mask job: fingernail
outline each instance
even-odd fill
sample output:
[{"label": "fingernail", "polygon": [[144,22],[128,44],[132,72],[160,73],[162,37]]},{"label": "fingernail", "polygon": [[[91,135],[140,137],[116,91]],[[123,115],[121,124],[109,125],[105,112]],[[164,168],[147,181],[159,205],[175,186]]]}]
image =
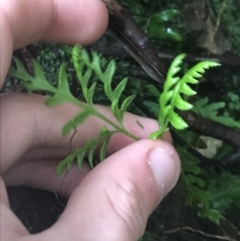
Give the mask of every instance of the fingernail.
[{"label": "fingernail", "polygon": [[157,184],[159,188],[161,197],[159,198],[161,199],[171,191],[171,190],[175,185],[177,181],[179,176],[177,170],[178,172],[178,162],[174,159],[176,158],[173,151],[160,148],[156,148],[150,153],[149,158],[149,163],[154,175]]}]

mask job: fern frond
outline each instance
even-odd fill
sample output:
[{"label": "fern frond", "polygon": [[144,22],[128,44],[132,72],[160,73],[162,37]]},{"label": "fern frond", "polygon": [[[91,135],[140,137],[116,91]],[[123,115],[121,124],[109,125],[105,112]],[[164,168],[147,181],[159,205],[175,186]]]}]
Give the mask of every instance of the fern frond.
[{"label": "fern frond", "polygon": [[185,54],[181,54],[173,61],[169,69],[162,93],[159,98],[160,111],[159,112],[158,120],[161,131],[159,136],[156,135],[150,136],[158,138],[168,129],[169,122],[176,130],[182,130],[188,127],[187,123],[178,115],[177,110],[185,111],[190,109],[194,106],[187,101],[183,99],[182,95],[191,96],[197,94],[190,86],[190,84],[197,84],[199,78],[201,78],[206,69],[217,66],[220,64],[212,61],[203,61],[197,64],[187,71],[182,78],[175,75],[180,71],[182,62],[186,55]]},{"label": "fern frond", "polygon": [[[65,168],[69,170],[74,160],[77,159],[78,167],[81,167],[86,152],[89,165],[93,168],[93,159],[96,148],[101,144],[101,147],[99,152],[101,162],[105,158],[106,150],[109,142],[113,134],[118,133],[122,133],[138,141],[138,138],[126,130],[123,124],[123,117],[126,110],[133,100],[135,96],[129,96],[120,105],[119,100],[126,86],[127,78],[123,79],[117,86],[115,89],[112,89],[112,81],[116,69],[116,65],[114,61],[111,61],[108,65],[105,71],[102,70],[100,58],[95,52],[91,52],[92,59],[87,51],[77,44],[73,49],[72,52],[73,63],[77,74],[78,80],[82,88],[83,95],[87,104],[81,103],[77,103],[83,110],[65,124],[62,130],[62,135],[68,135],[72,129],[76,129],[79,124],[83,124],[90,115],[93,115],[103,120],[107,124],[113,128],[112,132],[105,127],[102,128],[98,137],[96,138],[89,139],[85,145],[79,148],[74,151],[60,163],[57,169],[57,173],[61,175]],[[104,85],[104,91],[111,103],[111,111],[119,123],[119,124],[114,123],[96,109],[93,104],[93,97],[97,82],[90,83],[90,79],[94,73]],[[65,89],[67,89],[67,85],[65,85]]]},{"label": "fern frond", "polygon": [[45,103],[49,106],[53,106],[58,105],[65,103],[72,103],[78,105],[79,105],[84,108],[84,104],[77,100],[72,94],[69,88],[69,87],[66,70],[64,65],[63,63],[60,67],[58,78],[58,85],[54,92],[53,96],[50,97],[46,99]]},{"label": "fern frond", "polygon": [[193,111],[197,114],[201,115],[201,116],[211,120],[214,121],[218,122],[227,126],[235,128],[240,129],[240,125],[239,121],[234,120],[232,117],[228,116],[219,116],[218,114],[219,110],[220,110],[225,107],[225,103],[224,102],[210,103],[212,104],[207,103],[209,102],[208,98],[203,98],[205,99],[201,99],[195,102],[194,105]]},{"label": "fern frond", "polygon": [[183,60],[186,56],[186,54],[180,54],[174,59],[168,71],[166,80],[164,86],[164,88],[166,91],[171,89],[172,86],[177,83],[180,79],[179,77],[176,77],[176,75],[181,69],[181,67],[180,67],[183,62]]},{"label": "fern frond", "polygon": [[[109,63],[105,71],[102,69],[99,55],[92,51],[92,60],[89,55],[85,49],[78,45],[73,48],[73,61],[78,78],[81,85],[83,89],[85,99],[88,104],[92,104],[92,100],[89,97],[89,91],[88,87],[89,79],[93,72],[97,76],[99,80],[103,83],[104,87],[104,91],[111,103],[111,109],[114,116],[118,121],[122,128],[124,128],[123,123],[123,117],[125,112],[127,108],[132,102],[134,98],[134,95],[127,97],[120,105],[119,101],[121,96],[123,92],[126,87],[127,82],[127,78],[124,78],[113,90],[112,86],[112,82],[116,69],[116,64],[114,60]],[[89,72],[89,73],[84,75],[81,73],[86,66]],[[94,89],[95,86],[91,87]],[[86,77],[87,74],[87,79]]]},{"label": "fern frond", "polygon": [[19,59],[15,57],[13,57],[13,61],[16,67],[12,65],[9,70],[8,74],[11,76],[20,80],[25,88],[30,92],[35,91],[46,91],[52,93],[56,91],[55,87],[54,87],[48,82],[42,69],[38,62],[34,59],[32,61],[33,66],[34,70],[34,76],[30,75],[25,68]]},{"label": "fern frond", "polygon": [[[76,159],[80,170],[86,152],[89,165],[93,167],[94,163],[93,162],[94,155],[96,148],[100,145],[99,157],[101,161],[105,158],[105,156],[108,144],[113,134],[118,133],[122,133],[136,140],[139,139],[127,131],[123,124],[123,117],[126,110],[133,100],[135,96],[128,96],[119,106],[119,99],[126,86],[127,80],[126,78],[119,83],[115,89],[112,89],[112,80],[116,69],[116,65],[114,61],[111,61],[108,65],[105,71],[102,70],[100,58],[95,52],[91,52],[92,59],[85,49],[78,45],[76,45],[72,51],[72,57],[74,66],[77,74],[78,80],[82,88],[83,95],[87,104],[81,103],[82,111],[66,123],[62,130],[62,135],[68,135],[72,129],[76,129],[79,124],[83,124],[90,115],[93,115],[103,120],[107,124],[113,128],[112,132],[103,126],[98,137],[89,139],[84,146],[76,149],[68,156],[64,160],[60,162],[57,169],[57,173],[61,175],[65,169],[69,170],[75,158]],[[104,85],[104,91],[111,103],[111,110],[113,114],[118,121],[119,125],[110,120],[96,109],[93,104],[93,97],[97,82],[90,83],[90,79],[94,73]]]},{"label": "fern frond", "polygon": [[87,156],[88,162],[91,168],[95,167],[94,166],[94,162],[93,162],[95,151],[98,146],[100,146],[99,154],[100,160],[102,162],[105,158],[106,153],[108,144],[112,136],[116,133],[118,133],[119,132],[115,130],[113,131],[108,130],[105,126],[103,126],[98,137],[89,139],[85,144],[85,145],[81,147],[74,150],[74,151],[58,164],[57,169],[57,173],[59,176],[63,174],[64,170],[69,171],[75,159],[77,159],[77,163],[79,170],[81,170],[83,161],[86,154],[87,152]]},{"label": "fern frond", "polygon": [[[104,121],[111,129],[111,131],[104,127],[102,128],[98,137],[96,138],[89,139],[85,145],[75,150],[62,161],[58,166],[57,173],[61,174],[65,168],[69,171],[74,160],[77,159],[78,166],[80,170],[86,152],[87,153],[89,165],[93,168],[93,159],[96,148],[100,145],[101,147],[99,152],[100,160],[104,159],[109,141],[114,133],[122,133],[135,140],[138,140],[139,138],[127,131],[123,124],[123,118],[127,109],[132,102],[135,96],[131,95],[124,99],[121,104],[119,100],[126,86],[127,78],[123,79],[115,88],[112,88],[112,82],[116,67],[115,61],[111,61],[108,65],[105,71],[102,70],[100,58],[97,53],[93,52],[89,55],[87,51],[77,44],[72,50],[72,56],[74,67],[76,71],[79,83],[81,87],[86,103],[80,101],[73,96],[70,90],[65,66],[61,64],[58,77],[58,86],[56,87],[52,86],[46,78],[44,73],[41,67],[36,60],[32,60],[34,69],[35,76],[30,76],[19,59],[15,58],[13,59],[15,66],[10,67],[9,75],[14,77],[20,79],[28,91],[38,91],[40,90],[49,92],[52,95],[44,101],[49,106],[57,105],[68,102],[72,103],[80,107],[80,111],[71,119],[66,123],[62,129],[62,135],[66,136],[74,129],[85,122],[88,117],[92,115]],[[90,84],[91,78],[95,74],[104,86],[104,91],[111,103],[111,110],[118,122],[118,123],[112,121],[97,110],[94,106],[93,98],[96,87],[98,83],[96,81]]]},{"label": "fern frond", "polygon": [[202,77],[202,76],[206,71],[208,69],[214,67],[220,66],[221,64],[217,62],[213,61],[201,61],[195,65],[189,70],[187,72],[183,77],[183,82],[189,82],[194,84],[194,83],[198,82],[198,79]]},{"label": "fern frond", "polygon": [[181,180],[182,180],[185,186],[187,192],[186,199],[186,204],[197,209],[201,217],[207,218],[216,223],[219,223],[221,218],[221,213],[217,209],[212,206],[211,199],[211,193],[208,189],[206,183],[201,176],[202,174],[201,169],[198,165],[198,163],[194,156],[189,153],[185,150],[181,148],[182,149],[178,149],[180,156],[184,161],[182,164]]}]

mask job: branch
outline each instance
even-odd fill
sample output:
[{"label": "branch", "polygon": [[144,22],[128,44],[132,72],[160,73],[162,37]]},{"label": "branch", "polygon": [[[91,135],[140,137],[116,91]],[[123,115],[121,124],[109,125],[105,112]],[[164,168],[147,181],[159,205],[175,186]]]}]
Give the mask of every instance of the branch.
[{"label": "branch", "polygon": [[226,126],[222,124],[202,117],[198,115],[191,111],[185,111],[183,112],[179,112],[180,116],[187,122],[189,126],[192,130],[204,135],[213,137],[214,138],[222,140],[237,148],[240,148],[240,132],[232,128]]},{"label": "branch", "polygon": [[232,166],[237,164],[240,163],[240,149],[237,149],[236,151],[231,154],[224,157],[219,161],[221,162],[223,166]]},{"label": "branch", "polygon": [[[231,52],[225,55],[217,55],[213,54],[205,55],[200,54],[202,55],[187,54],[186,58],[184,59],[188,62],[195,63],[206,60],[219,62],[223,65],[238,66],[240,65],[240,56],[237,55]],[[92,45],[91,44],[91,49],[100,53],[106,56],[109,56],[117,58],[131,58],[133,57],[120,46],[108,47],[110,46],[100,46],[96,43]],[[166,52],[162,51],[164,52],[158,52],[158,54],[159,58],[168,60],[172,61],[177,55],[177,54]]]},{"label": "branch", "polygon": [[211,234],[206,233],[200,230],[197,230],[187,226],[183,227],[179,227],[174,229],[164,231],[166,232],[164,233],[171,234],[178,232],[185,231],[190,231],[194,233],[197,233],[204,236],[205,237],[207,237],[219,240],[232,241],[238,241],[230,237],[222,236]]},{"label": "branch", "polygon": [[106,5],[109,11],[109,28],[111,33],[117,41],[119,41],[124,48],[129,52],[149,75],[159,83],[163,84],[165,77],[165,70],[163,66],[161,61],[156,52],[150,45],[148,39],[142,29],[138,25],[132,17],[131,14],[114,0],[102,0]]}]

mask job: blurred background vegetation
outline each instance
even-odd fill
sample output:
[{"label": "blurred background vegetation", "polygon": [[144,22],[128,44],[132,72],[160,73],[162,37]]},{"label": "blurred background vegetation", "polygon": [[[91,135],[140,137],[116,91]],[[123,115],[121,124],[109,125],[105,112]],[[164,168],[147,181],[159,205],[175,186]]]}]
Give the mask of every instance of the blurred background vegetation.
[{"label": "blurred background vegetation", "polygon": [[[224,122],[229,116],[238,124],[240,120],[240,21],[240,0],[158,0],[154,1],[148,0],[118,0],[121,4],[131,11],[132,15],[148,36],[152,44],[159,54],[166,69],[168,68],[174,57],[180,53],[188,54],[183,70],[190,67],[195,63],[204,59],[214,59],[221,62],[222,66],[208,72],[196,88],[198,96],[191,101],[208,116],[214,115],[217,122],[220,116]],[[231,146],[221,141],[206,137],[189,130],[179,134],[186,142],[208,158],[214,160],[214,164],[208,165],[204,164],[186,150],[187,146],[175,145],[181,157],[183,169],[181,178],[177,186],[157,209],[151,217],[148,224],[146,232],[142,240],[190,241],[221,240],[240,240],[240,156],[233,164],[224,166],[219,164],[225,157],[236,150]],[[107,32],[98,42],[88,47],[90,50],[94,50],[102,55],[102,66],[106,65],[110,59],[115,58],[117,62],[116,84],[121,77],[129,76],[128,90],[137,95],[151,111],[155,112],[158,107],[156,95],[156,91],[148,77],[137,64]],[[67,63],[71,89],[75,96],[81,97],[81,91],[77,84],[69,53],[69,47],[43,43],[39,43],[29,47],[30,52],[41,64],[49,80],[53,83],[57,82],[57,75],[60,64],[64,62]],[[3,91],[19,90],[20,86],[17,80],[8,78]],[[97,103],[108,104],[100,86],[95,97]],[[130,111],[139,114],[144,114],[133,105]],[[235,124],[234,128],[240,129],[239,125]]]}]

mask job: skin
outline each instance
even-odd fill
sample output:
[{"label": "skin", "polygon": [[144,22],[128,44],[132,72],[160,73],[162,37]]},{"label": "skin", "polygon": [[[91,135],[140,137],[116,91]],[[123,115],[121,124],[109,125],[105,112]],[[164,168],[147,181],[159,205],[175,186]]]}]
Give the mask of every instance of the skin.
[{"label": "skin", "polygon": [[[152,141],[146,139],[149,134],[158,128],[156,121],[126,113],[124,122],[128,130],[139,136],[142,140],[135,142],[122,135],[114,135],[107,151],[108,158],[92,170],[84,163],[81,173],[74,166],[68,175],[63,179],[56,176],[55,169],[58,162],[68,154],[70,136],[63,138],[61,134],[61,128],[70,118],[79,111],[78,107],[69,104],[65,104],[50,109],[44,105],[44,96],[30,94],[8,93],[1,95],[0,116],[1,173],[0,184],[1,197],[0,216],[1,240],[42,241],[48,240],[55,241],[80,240],[131,241],[138,240],[144,232],[148,217],[167,193],[173,188],[177,181],[180,171],[180,164],[179,159],[174,149],[170,144],[171,138],[169,134],[164,137],[166,141]],[[72,44],[79,42],[86,45],[95,41],[103,34],[107,26],[108,18],[107,11],[103,3],[98,0],[11,0],[0,0],[0,80],[2,86],[10,64],[12,52],[15,49],[40,40]],[[31,236],[21,222],[10,209],[6,189],[6,185],[25,185],[57,192],[69,198],[68,205],[56,224],[47,230]],[[83,126],[79,127],[73,141],[74,148],[81,145],[89,138],[98,135],[99,130],[103,123],[92,116]],[[97,106],[108,117],[114,119],[107,107]],[[146,127],[143,131],[136,123],[136,119]]]}]

